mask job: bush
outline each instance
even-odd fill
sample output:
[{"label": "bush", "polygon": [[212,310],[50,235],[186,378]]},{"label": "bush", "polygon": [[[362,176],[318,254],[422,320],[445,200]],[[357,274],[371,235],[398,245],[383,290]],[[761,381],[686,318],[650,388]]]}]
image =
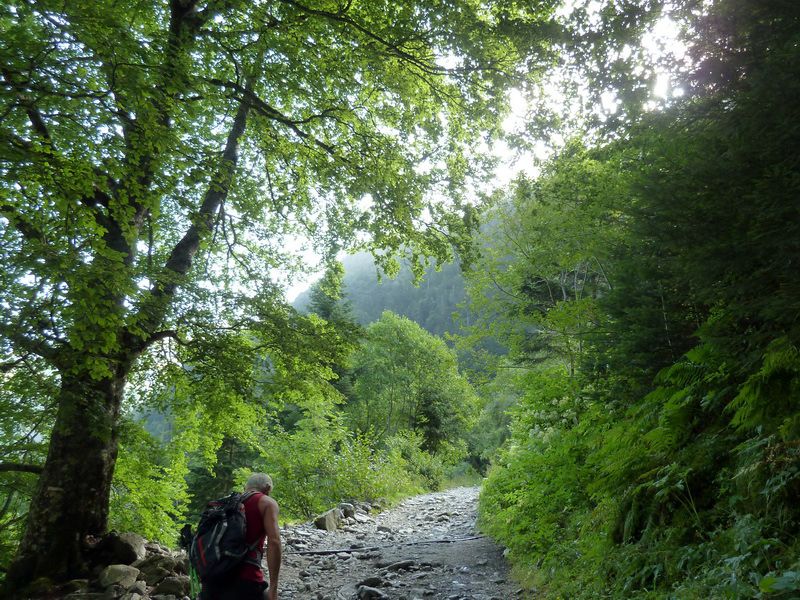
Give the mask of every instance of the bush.
[{"label": "bush", "polygon": [[422,449],[424,439],[421,433],[413,431],[403,431],[386,440],[386,449],[390,462],[405,465],[408,474],[421,488],[429,490],[437,490],[441,489],[445,476],[446,466],[440,457],[430,454]]},{"label": "bush", "polygon": [[[275,483],[275,496],[281,505],[283,514],[289,518],[309,518],[326,510],[345,499],[369,500],[382,499],[392,500],[422,491],[420,471],[427,455],[418,448],[413,453],[416,463],[412,465],[396,447],[381,451],[373,450],[365,438],[333,428],[318,430],[300,428],[297,432],[272,435],[267,445],[263,469],[271,474]],[[413,446],[406,443],[406,452]],[[427,471],[436,470],[428,465]],[[247,475],[242,472],[242,480]]]}]

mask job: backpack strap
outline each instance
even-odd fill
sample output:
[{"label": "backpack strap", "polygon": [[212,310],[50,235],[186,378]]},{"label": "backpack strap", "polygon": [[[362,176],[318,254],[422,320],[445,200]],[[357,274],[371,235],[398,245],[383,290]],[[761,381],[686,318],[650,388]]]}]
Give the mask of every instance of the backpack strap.
[{"label": "backpack strap", "polygon": [[[243,562],[262,568],[262,562],[264,554],[263,549],[258,547],[258,540],[252,544],[248,546],[248,550],[246,554]],[[255,557],[251,557],[250,554],[255,551],[258,555]]]},{"label": "backpack strap", "polygon": [[243,503],[251,497],[259,492],[252,490],[245,492],[240,496],[240,502]]}]

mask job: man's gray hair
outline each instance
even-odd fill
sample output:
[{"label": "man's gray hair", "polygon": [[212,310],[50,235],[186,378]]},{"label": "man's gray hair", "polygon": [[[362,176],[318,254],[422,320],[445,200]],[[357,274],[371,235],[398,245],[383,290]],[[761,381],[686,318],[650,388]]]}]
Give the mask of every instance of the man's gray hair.
[{"label": "man's gray hair", "polygon": [[273,483],[271,477],[265,473],[253,473],[248,479],[245,487],[245,491],[257,491],[265,493],[271,490],[273,486]]}]

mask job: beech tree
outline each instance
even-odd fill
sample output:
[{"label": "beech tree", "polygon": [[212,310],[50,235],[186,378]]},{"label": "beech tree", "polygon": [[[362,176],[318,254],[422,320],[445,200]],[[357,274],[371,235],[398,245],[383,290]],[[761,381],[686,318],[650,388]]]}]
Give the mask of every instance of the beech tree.
[{"label": "beech tree", "polygon": [[428,0],[404,3],[386,1],[204,0],[70,2],[11,0],[0,7],[0,174],[0,347],[3,378],[31,365],[57,383],[52,400],[56,415],[23,540],[7,580],[12,588],[42,575],[61,580],[85,572],[86,538],[105,532],[125,384],[141,357],[166,340],[193,344],[230,328],[247,331],[257,322],[271,322],[265,343],[285,349],[302,338],[301,326],[284,307],[274,273],[297,268],[298,259],[286,251],[288,235],[306,233],[321,252],[360,246],[378,251],[386,264],[398,253],[443,259],[466,238],[472,223],[469,212],[461,213],[461,190],[469,175],[468,148],[496,130],[503,113],[504,87],[517,77],[519,57],[544,44],[551,2],[542,0],[524,12],[512,1]]}]

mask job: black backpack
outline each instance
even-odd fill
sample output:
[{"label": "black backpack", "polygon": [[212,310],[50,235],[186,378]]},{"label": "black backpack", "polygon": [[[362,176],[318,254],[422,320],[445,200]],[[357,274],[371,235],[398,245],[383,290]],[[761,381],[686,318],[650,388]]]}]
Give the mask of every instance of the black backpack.
[{"label": "black backpack", "polygon": [[[256,492],[248,492],[244,494],[234,493],[226,497],[209,502],[200,519],[197,531],[192,540],[189,550],[189,559],[201,582],[213,582],[221,580],[232,574],[236,567],[244,563],[249,563],[260,567],[261,549],[257,547],[258,541],[251,545],[246,544],[247,525],[244,507],[244,502]],[[249,556],[254,550],[258,550],[258,559]]]}]

